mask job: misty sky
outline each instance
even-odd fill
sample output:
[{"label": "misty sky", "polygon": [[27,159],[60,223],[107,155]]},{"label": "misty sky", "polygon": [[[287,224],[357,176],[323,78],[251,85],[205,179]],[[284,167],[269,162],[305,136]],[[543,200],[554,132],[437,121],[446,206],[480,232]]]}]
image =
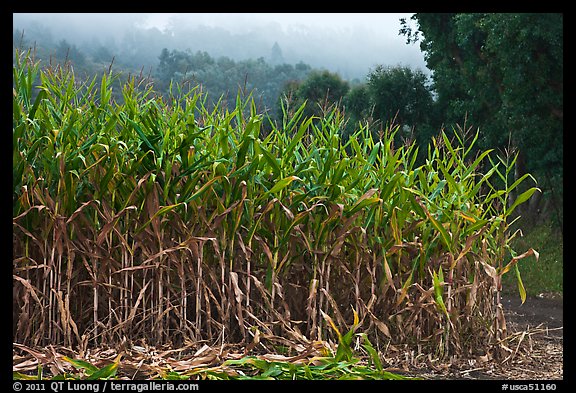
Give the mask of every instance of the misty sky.
[{"label": "misty sky", "polygon": [[362,29],[383,39],[403,43],[404,39],[398,37],[400,26],[399,18],[408,18],[413,14],[407,13],[207,13],[187,14],[165,13],[156,13],[154,14],[145,14],[141,22],[143,26],[155,26],[161,29],[169,26],[171,19],[176,19],[180,17],[189,22],[212,26],[220,26],[235,31],[243,32],[248,31],[256,25],[268,25],[277,23],[286,30],[290,28],[319,29],[330,29],[343,30]]},{"label": "misty sky", "polygon": [[[323,68],[357,77],[366,73],[377,65],[394,66],[401,65],[419,69],[429,74],[418,44],[407,45],[405,37],[398,34],[400,27],[400,18],[410,19],[411,13],[210,13],[175,14],[171,13],[141,13],[133,14],[121,13],[75,14],[49,13],[47,14],[13,14],[14,28],[23,21],[36,20],[54,30],[54,38],[64,37],[70,42],[93,39],[94,36],[104,41],[107,37],[122,37],[128,30],[136,28],[157,28],[162,31],[170,30],[175,34],[203,26],[217,30],[223,29],[239,36],[250,34],[261,34],[263,43],[270,46],[276,42],[280,45],[287,61],[296,62],[300,60],[313,66]],[[194,42],[195,50],[205,50],[210,53],[211,42]],[[247,57],[258,55],[248,47],[243,49]],[[212,53],[220,56],[229,54],[223,53]]]}]

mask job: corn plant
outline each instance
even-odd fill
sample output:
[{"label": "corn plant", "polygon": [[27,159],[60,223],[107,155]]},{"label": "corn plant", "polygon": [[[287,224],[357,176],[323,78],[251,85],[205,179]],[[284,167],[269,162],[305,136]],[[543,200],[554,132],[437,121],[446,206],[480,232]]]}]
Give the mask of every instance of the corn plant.
[{"label": "corn plant", "polygon": [[[113,100],[111,71],[98,80],[76,81],[72,68],[64,66],[43,69],[26,54],[18,54],[13,69],[13,217],[14,341],[30,345],[61,344],[83,346],[140,338],[156,344],[196,341],[250,343],[254,327],[266,338],[283,336],[294,343],[333,339],[335,332],[325,315],[342,327],[351,320],[378,345],[407,345],[443,355],[471,353],[473,349],[493,350],[506,334],[499,296],[501,276],[513,269],[524,297],[517,261],[536,252],[531,249],[519,255],[510,249],[509,218],[513,210],[537,189],[531,188],[509,204],[507,197],[526,177],[508,186],[507,180],[512,164],[486,151],[470,157],[472,146],[441,133],[430,146],[425,164],[417,165],[417,145],[393,146],[396,128],[385,128],[376,139],[367,124],[362,124],[344,141],[341,136],[346,118],[334,107],[321,118],[304,118],[302,105],[277,126],[257,111],[253,100],[239,95],[231,109],[221,101],[211,106],[198,87],[187,92],[171,87],[169,97],[156,96],[152,85],[133,77],[123,85],[121,104]],[[501,189],[495,176],[506,182]]]}]

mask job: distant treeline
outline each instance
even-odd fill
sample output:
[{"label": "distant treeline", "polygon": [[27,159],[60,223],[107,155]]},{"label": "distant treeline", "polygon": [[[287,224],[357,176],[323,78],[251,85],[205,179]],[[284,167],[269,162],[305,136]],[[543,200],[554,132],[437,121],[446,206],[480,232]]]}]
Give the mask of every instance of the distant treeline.
[{"label": "distant treeline", "polygon": [[118,100],[122,100],[121,81],[134,76],[153,84],[155,93],[167,96],[171,87],[189,90],[199,85],[214,103],[222,99],[235,99],[237,94],[252,94],[260,110],[277,119],[278,100],[287,83],[303,80],[312,70],[311,66],[302,62],[294,64],[282,63],[281,51],[277,45],[273,46],[272,57],[268,60],[262,57],[256,59],[236,60],[226,56],[214,57],[205,51],[180,50],[164,48],[154,56],[153,62],[149,59],[150,54],[139,64],[135,64],[128,49],[120,50],[97,44],[80,47],[64,39],[56,42],[41,34],[43,30],[33,31],[31,37],[29,32],[13,29],[13,48],[25,49],[32,48],[36,59],[44,65],[71,64],[77,76],[87,80],[95,77],[100,78],[102,74],[111,71],[117,76],[113,97]]},{"label": "distant treeline", "polygon": [[245,95],[252,93],[257,105],[262,112],[266,112],[274,118],[278,118],[277,102],[288,82],[304,80],[313,68],[302,62],[293,65],[284,63],[282,64],[272,65],[263,58],[235,61],[228,57],[223,56],[216,59],[212,57],[205,51],[198,51],[194,54],[191,50],[184,51],[163,49],[159,57],[159,64],[154,75],[155,85],[158,92],[167,93],[171,84],[187,85],[189,89],[198,85],[214,99],[234,99],[238,93]]}]

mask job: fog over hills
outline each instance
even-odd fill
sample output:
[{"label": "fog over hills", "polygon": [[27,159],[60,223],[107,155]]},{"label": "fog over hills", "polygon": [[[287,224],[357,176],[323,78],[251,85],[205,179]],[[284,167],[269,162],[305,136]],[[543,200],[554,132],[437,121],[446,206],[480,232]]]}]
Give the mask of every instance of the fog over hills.
[{"label": "fog over hills", "polygon": [[345,79],[363,79],[369,71],[377,65],[392,66],[401,65],[419,69],[428,74],[423,55],[418,45],[408,45],[404,36],[399,35],[401,17],[409,21],[411,14],[372,13],[368,14],[352,13],[260,13],[254,14],[240,13],[155,14],[137,13],[61,14],[13,13],[14,29],[24,30],[26,35],[58,42],[63,39],[81,48],[88,47],[105,46],[114,54],[129,56],[141,65],[155,67],[162,48],[197,51],[205,51],[214,57],[226,56],[235,60],[261,57],[270,62],[284,62],[293,64],[301,61],[315,67],[337,72]]}]

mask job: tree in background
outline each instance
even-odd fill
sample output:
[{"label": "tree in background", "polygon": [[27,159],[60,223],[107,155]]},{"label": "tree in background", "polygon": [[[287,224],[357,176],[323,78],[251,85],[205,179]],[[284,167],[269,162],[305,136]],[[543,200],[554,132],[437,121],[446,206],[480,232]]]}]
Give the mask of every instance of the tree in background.
[{"label": "tree in background", "polygon": [[432,135],[438,132],[435,114],[435,105],[426,75],[421,71],[402,66],[386,67],[379,65],[367,75],[367,83],[354,86],[344,100],[346,112],[350,119],[347,130],[352,131],[359,121],[366,121],[370,123],[380,123],[373,128],[373,132],[387,126],[400,126],[400,132],[396,133],[397,143],[414,138],[419,145],[424,147],[419,152],[424,153]]},{"label": "tree in background", "polygon": [[298,108],[305,102],[304,116],[308,117],[315,116],[320,117],[327,110],[335,105],[339,105],[350,89],[348,82],[342,79],[338,74],[325,70],[312,70],[304,80],[300,81],[293,80],[286,84],[281,99],[287,99],[289,106],[288,110],[294,110]]},{"label": "tree in background", "polygon": [[101,45],[94,49],[94,50],[92,54],[92,60],[95,62],[106,63],[111,64],[113,57],[114,59],[114,55],[109,48],[103,45]]},{"label": "tree in background", "polygon": [[[563,163],[563,14],[472,13],[462,14],[445,13],[441,14],[414,14],[412,18],[418,25],[417,29],[410,28],[404,19],[400,33],[406,35],[408,43],[420,41],[420,46],[425,55],[428,68],[433,71],[434,88],[438,96],[438,107],[442,116],[447,122],[460,123],[467,117],[468,123],[480,128],[481,136],[479,147],[483,149],[490,148],[504,149],[509,147],[519,152],[516,168],[516,179],[529,171],[539,180],[539,185],[556,211],[561,208]],[[526,204],[532,214],[541,210],[538,203]]]},{"label": "tree in background", "polygon": [[373,120],[373,116],[374,106],[369,95],[368,87],[364,82],[351,87],[343,102],[346,113],[349,117],[348,126],[354,128],[360,121],[368,121],[370,124]]},{"label": "tree in background", "polygon": [[76,45],[68,43],[66,40],[61,40],[57,46],[55,52],[55,57],[57,61],[62,63],[68,61],[79,67],[83,67],[86,63],[86,57],[82,51],[78,49]]},{"label": "tree in background", "polygon": [[280,64],[285,63],[281,48],[277,42],[275,42],[271,49],[270,60],[271,65],[276,65]]},{"label": "tree in background", "polygon": [[430,125],[433,119],[433,100],[431,91],[427,88],[427,77],[423,72],[406,67],[399,66],[386,68],[382,66],[378,66],[369,73],[367,79],[368,94],[374,109],[374,116],[383,123],[391,125],[401,125],[404,135],[397,136],[408,138],[412,136],[417,137],[419,144],[426,145],[430,139],[431,134]]}]

